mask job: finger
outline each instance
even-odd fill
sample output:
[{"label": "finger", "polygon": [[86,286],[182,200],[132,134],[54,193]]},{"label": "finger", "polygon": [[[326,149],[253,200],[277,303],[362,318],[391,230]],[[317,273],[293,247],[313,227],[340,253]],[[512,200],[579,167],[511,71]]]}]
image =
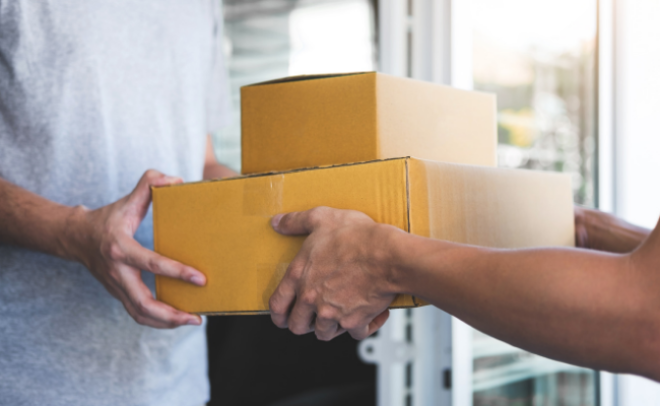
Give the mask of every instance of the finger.
[{"label": "finger", "polygon": [[280,328],[288,328],[288,323],[289,314],[296,296],[296,282],[290,275],[289,269],[271,297],[269,301],[269,307],[273,323]]},{"label": "finger", "polygon": [[367,325],[362,325],[351,329],[347,329],[348,333],[356,340],[362,340],[368,337],[369,326]]},{"label": "finger", "polygon": [[155,300],[151,292],[141,279],[139,270],[127,267],[121,271],[121,277],[119,281],[123,291],[127,298],[127,305],[134,311],[131,314],[138,323],[158,328],[172,328],[184,325],[201,325],[201,317],[177,310],[159,301]]},{"label": "finger", "polygon": [[151,169],[145,172],[134,189],[128,197],[128,205],[134,210],[136,215],[142,219],[146,214],[151,202],[151,187],[164,186],[183,182],[182,178],[169,176],[155,170]]},{"label": "finger", "polygon": [[380,329],[386,322],[388,319],[390,314],[389,309],[386,309],[385,311],[380,314],[373,320],[371,322],[368,327],[369,327],[369,330],[367,336],[370,336]]},{"label": "finger", "polygon": [[341,329],[337,320],[319,317],[318,314],[315,321],[314,329],[316,337],[320,340],[325,341],[329,341],[336,337]]},{"label": "finger", "polygon": [[141,318],[130,299],[123,289],[123,287],[117,282],[113,280],[112,286],[113,286],[112,290],[108,289],[114,297],[120,301],[123,305],[128,314],[139,324],[151,327],[158,328],[165,328],[164,323],[148,318]]},{"label": "finger", "polygon": [[133,318],[136,323],[149,327],[162,329],[163,328],[167,328],[164,323],[150,318],[146,318],[139,315],[135,307],[128,296],[123,290],[119,289],[117,293],[114,295],[123,305],[128,314]]},{"label": "finger", "polygon": [[329,216],[330,216],[333,209],[326,207],[317,207],[306,211],[275,215],[272,219],[271,222],[272,227],[278,232],[285,235],[303,235],[310,234],[319,223]]},{"label": "finger", "polygon": [[306,223],[305,218],[305,212],[292,212],[285,214],[279,214],[274,216],[271,221],[272,227],[278,232],[285,235],[306,235],[312,232]]},{"label": "finger", "polygon": [[288,322],[290,331],[297,335],[307,334],[313,331],[313,323],[315,307],[306,300],[297,300],[292,309]]},{"label": "finger", "polygon": [[348,333],[356,340],[362,340],[366,338],[375,332],[382,327],[389,317],[389,310],[385,310],[369,322],[363,321],[357,322],[348,322],[342,325],[347,328]]},{"label": "finger", "polygon": [[204,286],[206,282],[206,278],[204,274],[195,269],[160,255],[144,247],[134,240],[124,241],[126,254],[125,263],[131,266],[160,275],[183,280],[199,286]]}]

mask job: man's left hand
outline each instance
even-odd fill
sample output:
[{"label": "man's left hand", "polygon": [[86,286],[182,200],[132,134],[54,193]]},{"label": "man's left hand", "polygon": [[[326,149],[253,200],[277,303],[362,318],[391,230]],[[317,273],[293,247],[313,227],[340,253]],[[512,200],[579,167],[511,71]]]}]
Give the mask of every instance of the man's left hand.
[{"label": "man's left hand", "polygon": [[388,307],[398,293],[393,283],[390,246],[393,234],[402,231],[393,227],[376,223],[365,214],[355,211],[333,209],[325,207],[319,207],[307,211],[276,215],[272,220],[272,226],[278,232],[285,235],[309,235],[298,254],[289,266],[284,277],[270,299],[271,320],[280,328],[288,328],[295,334],[304,334],[314,331],[320,340],[329,340],[347,331],[354,339],[362,340],[377,331],[385,322],[389,315]]}]

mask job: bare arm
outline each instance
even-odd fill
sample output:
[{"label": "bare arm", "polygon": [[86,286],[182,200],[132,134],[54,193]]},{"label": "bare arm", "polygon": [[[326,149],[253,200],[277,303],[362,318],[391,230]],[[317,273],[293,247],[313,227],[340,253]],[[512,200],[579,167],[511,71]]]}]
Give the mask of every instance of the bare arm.
[{"label": "bare arm", "polygon": [[114,203],[95,210],[90,210],[82,206],[70,207],[55,203],[1,179],[0,180],[0,243],[14,245],[47,253],[68,260],[77,261],[86,266],[114,297],[121,301],[128,312],[138,323],[158,328],[170,328],[186,324],[199,325],[201,321],[200,317],[179,311],[154,299],[152,293],[142,281],[140,275],[140,269],[176,278],[200,285],[205,284],[205,277],[199,271],[161,256],[141,246],[133,237],[151,202],[151,187],[181,182],[179,178],[168,177],[153,170],[146,172],[132,193]]},{"label": "bare arm", "polygon": [[[273,322],[300,334],[314,330],[320,339],[330,339],[347,329],[355,338],[364,338],[382,325],[383,312],[397,293],[413,294],[460,318],[480,330],[525,349],[556,359],[587,367],[638,374],[660,380],[660,264],[660,233],[657,229],[634,253],[616,254],[573,249],[493,250],[412,236],[393,227],[373,223],[368,217],[356,212],[319,208],[308,212],[294,213],[272,219],[275,229],[285,234],[311,234],[270,300]],[[641,230],[633,238],[624,226],[620,238],[593,238],[612,250],[627,251],[642,234]]]},{"label": "bare arm", "polygon": [[634,373],[660,380],[660,299],[660,272],[660,233],[656,233],[633,254],[610,254],[576,249],[493,250],[466,246],[405,235],[397,235],[393,246],[397,247],[394,263],[401,261],[393,270],[396,289],[418,295],[486,333],[530,351],[556,359],[597,369]]},{"label": "bare arm", "polygon": [[0,178],[0,226],[0,243],[16,245],[31,249],[40,251],[66,259],[74,260],[73,256],[70,252],[66,236],[70,231],[68,226],[76,213],[83,212],[84,208],[72,208],[49,201]]}]

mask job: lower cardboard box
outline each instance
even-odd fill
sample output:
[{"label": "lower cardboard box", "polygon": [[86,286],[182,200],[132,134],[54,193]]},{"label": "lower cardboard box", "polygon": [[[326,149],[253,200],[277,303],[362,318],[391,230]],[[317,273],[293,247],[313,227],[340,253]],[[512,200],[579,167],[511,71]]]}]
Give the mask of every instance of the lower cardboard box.
[{"label": "lower cardboard box", "polygon": [[[207,276],[207,286],[199,287],[167,277],[156,276],[157,299],[184,311],[200,314],[267,314],[269,298],[302,244],[304,237],[286,237],[278,234],[270,227],[270,219],[275,214],[324,206],[362,211],[378,222],[392,225],[413,234],[456,242],[500,248],[518,248],[574,245],[574,222],[570,178],[563,174],[451,164],[406,157],[384,160],[167,186],[153,188],[154,235],[156,252],[200,270]],[[399,295],[392,304],[392,308],[416,307],[424,303],[418,299],[407,295]]]}]

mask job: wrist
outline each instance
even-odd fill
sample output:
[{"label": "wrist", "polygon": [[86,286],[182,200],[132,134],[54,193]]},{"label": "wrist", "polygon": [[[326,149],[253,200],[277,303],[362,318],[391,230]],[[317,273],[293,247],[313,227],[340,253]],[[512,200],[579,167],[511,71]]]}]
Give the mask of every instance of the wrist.
[{"label": "wrist", "polygon": [[90,235],[88,217],[90,211],[84,206],[81,205],[67,208],[67,212],[63,217],[63,221],[58,238],[59,246],[59,256],[66,259],[82,263],[83,265],[87,265],[85,258],[86,246]]},{"label": "wrist", "polygon": [[393,226],[378,224],[378,232],[381,236],[377,240],[380,246],[379,255],[376,256],[376,266],[383,271],[383,280],[385,283],[384,289],[387,293],[392,294],[407,293],[405,283],[408,278],[406,276],[408,273],[406,266],[407,241],[411,235]]}]

